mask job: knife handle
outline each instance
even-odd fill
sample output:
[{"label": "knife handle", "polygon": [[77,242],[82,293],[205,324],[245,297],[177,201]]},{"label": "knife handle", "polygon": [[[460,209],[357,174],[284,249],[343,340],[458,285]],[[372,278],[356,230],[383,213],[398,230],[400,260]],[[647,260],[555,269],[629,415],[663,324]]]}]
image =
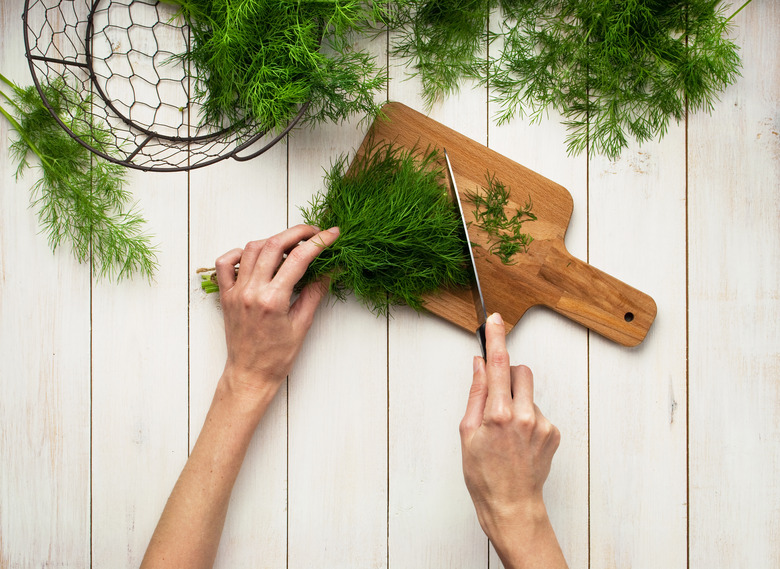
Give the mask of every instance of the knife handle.
[{"label": "knife handle", "polygon": [[480,347],[483,359],[487,362],[486,355],[486,334],[485,336],[486,323],[482,323],[476,330],[476,334]]},{"label": "knife handle", "polygon": [[596,268],[572,256],[564,248],[552,247],[540,271],[540,276],[557,291],[551,296],[548,306],[557,312],[622,345],[632,347],[640,343],[645,337],[656,315],[657,309],[655,302],[651,297]]}]

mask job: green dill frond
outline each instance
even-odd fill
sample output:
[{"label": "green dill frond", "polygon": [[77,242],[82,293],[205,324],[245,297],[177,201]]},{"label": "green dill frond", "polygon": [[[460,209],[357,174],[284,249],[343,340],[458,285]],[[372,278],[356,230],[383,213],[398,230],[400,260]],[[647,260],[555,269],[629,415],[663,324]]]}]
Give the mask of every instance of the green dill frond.
[{"label": "green dill frond", "polygon": [[[500,125],[517,116],[528,116],[532,122],[541,120],[551,108],[562,114],[569,131],[567,142],[570,154],[578,154],[587,148],[615,159],[632,138],[641,143],[664,135],[671,123],[680,121],[688,111],[710,110],[719,93],[738,78],[740,65],[737,46],[728,38],[730,21],[725,15],[726,6],[717,0],[521,0],[455,0],[407,0],[403,32],[394,53],[408,59],[422,79],[424,99],[429,103],[455,90],[460,79],[477,77],[490,88],[492,101],[498,105],[497,121]],[[498,28],[485,39],[486,13],[498,10]],[[485,45],[498,37],[502,40],[487,59]]]},{"label": "green dill frond", "polygon": [[[12,90],[12,94],[1,93],[11,110],[0,109],[16,131],[17,137],[10,145],[11,154],[17,163],[17,177],[33,166],[38,166],[41,175],[32,188],[31,202],[53,251],[67,243],[79,262],[93,262],[94,275],[118,280],[138,273],[150,280],[158,263],[149,237],[143,233],[144,219],[131,203],[131,194],[123,187],[125,170],[122,166],[98,158],[63,130],[46,107],[35,88],[20,88],[1,75],[0,80]],[[104,152],[109,135],[92,121],[84,106],[90,101],[76,103],[77,95],[63,80],[59,79],[41,87],[53,110],[77,136]],[[39,159],[31,163],[31,156]]]},{"label": "green dill frond", "polygon": [[406,59],[413,71],[412,75],[421,78],[423,98],[428,108],[444,96],[457,92],[462,78],[483,78],[487,72],[485,58],[488,41],[487,25],[490,11],[500,4],[495,0],[433,0],[421,1],[413,0],[399,2],[398,14],[392,25],[400,30],[390,50],[394,56]]},{"label": "green dill frond", "polygon": [[302,285],[326,275],[330,277],[330,291],[341,299],[349,290],[376,314],[386,314],[392,305],[406,304],[417,310],[423,309],[423,296],[442,288],[468,285],[470,281],[467,252],[460,218],[449,197],[436,151],[405,150],[391,144],[371,145],[363,155],[356,158],[347,173],[347,157],[343,156],[334,163],[325,178],[326,187],[302,212],[306,222],[321,227],[340,226],[340,238],[315,260],[302,280]]},{"label": "green dill frond", "polygon": [[301,105],[309,102],[305,117],[308,122],[330,121],[339,122],[356,113],[374,116],[380,109],[373,96],[386,85],[385,75],[372,55],[353,48],[355,36],[379,27],[387,18],[386,3],[378,1],[346,0],[315,1],[241,0],[176,0],[194,39],[182,59],[192,64],[196,77],[195,97],[202,105],[202,122],[221,126],[238,125],[251,122],[266,130],[279,131],[298,113]]}]

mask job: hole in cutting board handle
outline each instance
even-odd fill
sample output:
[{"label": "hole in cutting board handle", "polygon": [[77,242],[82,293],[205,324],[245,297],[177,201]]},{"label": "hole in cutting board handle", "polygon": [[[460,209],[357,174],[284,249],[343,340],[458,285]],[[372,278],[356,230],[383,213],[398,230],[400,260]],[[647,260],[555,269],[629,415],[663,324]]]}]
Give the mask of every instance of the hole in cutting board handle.
[{"label": "hole in cutting board handle", "polygon": [[633,321],[634,317],[634,314],[631,312],[626,312],[624,316],[624,320],[629,323]]}]

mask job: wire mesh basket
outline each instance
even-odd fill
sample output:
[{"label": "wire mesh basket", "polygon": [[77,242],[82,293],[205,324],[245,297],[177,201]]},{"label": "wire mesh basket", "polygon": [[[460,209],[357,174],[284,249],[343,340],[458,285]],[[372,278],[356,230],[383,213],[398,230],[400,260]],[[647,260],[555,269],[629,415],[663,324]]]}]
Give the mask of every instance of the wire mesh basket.
[{"label": "wire mesh basket", "polygon": [[[186,51],[189,39],[188,29],[177,15],[176,6],[153,0],[26,0],[23,14],[25,49],[34,83],[47,107],[65,130],[87,148],[106,159],[133,168],[148,171],[182,171],[205,166],[229,157],[239,160],[248,160],[263,153],[284,137],[304,115],[308,105],[304,104],[281,132],[271,133],[255,124],[216,124],[203,122],[198,102],[190,94],[196,92],[196,78],[191,75],[179,56]],[[54,110],[45,93],[47,86],[56,86],[65,104]]]}]

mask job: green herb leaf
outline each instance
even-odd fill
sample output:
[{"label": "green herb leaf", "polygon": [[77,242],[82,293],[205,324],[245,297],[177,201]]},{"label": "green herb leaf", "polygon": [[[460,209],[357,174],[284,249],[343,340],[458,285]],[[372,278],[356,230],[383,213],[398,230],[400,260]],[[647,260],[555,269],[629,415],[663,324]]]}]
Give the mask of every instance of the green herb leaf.
[{"label": "green herb leaf", "polygon": [[[93,262],[93,271],[96,276],[119,280],[137,273],[151,279],[157,264],[154,247],[142,230],[145,221],[132,204],[130,193],[123,188],[125,170],[122,166],[100,159],[69,135],[52,116],[34,87],[21,88],[0,74],[0,81],[12,89],[11,95],[2,92],[3,99],[10,105],[10,111],[0,106],[0,112],[8,119],[19,137],[10,145],[11,153],[18,163],[17,177],[33,165],[30,156],[37,156],[40,177],[32,188],[32,201],[42,228],[47,234],[50,246],[54,250],[64,243],[69,243],[78,262]],[[95,148],[105,151],[110,135],[91,120],[91,115],[85,107],[90,101],[75,103],[81,100],[63,80],[59,79],[41,88],[53,110],[77,136]],[[69,113],[63,112],[67,105]]]},{"label": "green herb leaf", "polygon": [[532,204],[530,199],[522,209],[516,209],[514,215],[507,217],[506,208],[509,204],[510,190],[492,174],[488,173],[486,177],[487,183],[484,192],[467,192],[464,197],[465,201],[475,205],[473,212],[476,225],[488,234],[489,253],[498,256],[503,264],[510,265],[515,263],[514,256],[519,253],[525,253],[533,240],[532,236],[522,231],[523,223],[537,220],[536,215],[532,213]]},{"label": "green herb leaf", "polygon": [[460,219],[449,197],[436,151],[404,150],[391,144],[370,145],[364,155],[356,157],[347,173],[347,156],[340,157],[326,175],[326,190],[315,197],[308,208],[301,209],[306,222],[321,227],[340,226],[340,238],[317,257],[302,280],[302,285],[326,275],[330,278],[330,291],[342,299],[349,290],[376,314],[386,314],[391,305],[406,304],[417,310],[423,309],[423,295],[447,287],[467,286],[470,281],[467,252]]},{"label": "green herb leaf", "polygon": [[304,1],[252,0],[175,0],[193,36],[191,47],[181,58],[194,65],[197,78],[195,95],[203,106],[203,122],[214,125],[227,126],[253,122],[263,129],[279,131],[298,113],[300,106],[309,102],[304,120],[311,122],[327,120],[338,122],[355,113],[377,115],[379,108],[373,97],[386,83],[385,75],[371,54],[352,48],[356,33],[370,31],[386,19],[385,3],[355,0]]},{"label": "green herb leaf", "polygon": [[[725,17],[725,6],[717,0],[674,0],[666,2],[643,0],[464,0],[407,0],[400,23],[405,30],[394,45],[394,54],[409,59],[422,80],[424,99],[429,103],[457,89],[459,79],[473,77],[490,86],[492,100],[499,105],[498,122],[503,123],[519,115],[540,121],[551,108],[561,113],[570,132],[567,140],[569,153],[577,154],[588,148],[614,159],[633,137],[640,143],[664,135],[671,121],[680,121],[687,111],[709,110],[718,94],[738,77],[740,64],[736,45],[728,39],[730,19]],[[500,9],[498,29],[487,33],[487,14]],[[488,44],[500,38],[489,59],[484,55]]]}]

